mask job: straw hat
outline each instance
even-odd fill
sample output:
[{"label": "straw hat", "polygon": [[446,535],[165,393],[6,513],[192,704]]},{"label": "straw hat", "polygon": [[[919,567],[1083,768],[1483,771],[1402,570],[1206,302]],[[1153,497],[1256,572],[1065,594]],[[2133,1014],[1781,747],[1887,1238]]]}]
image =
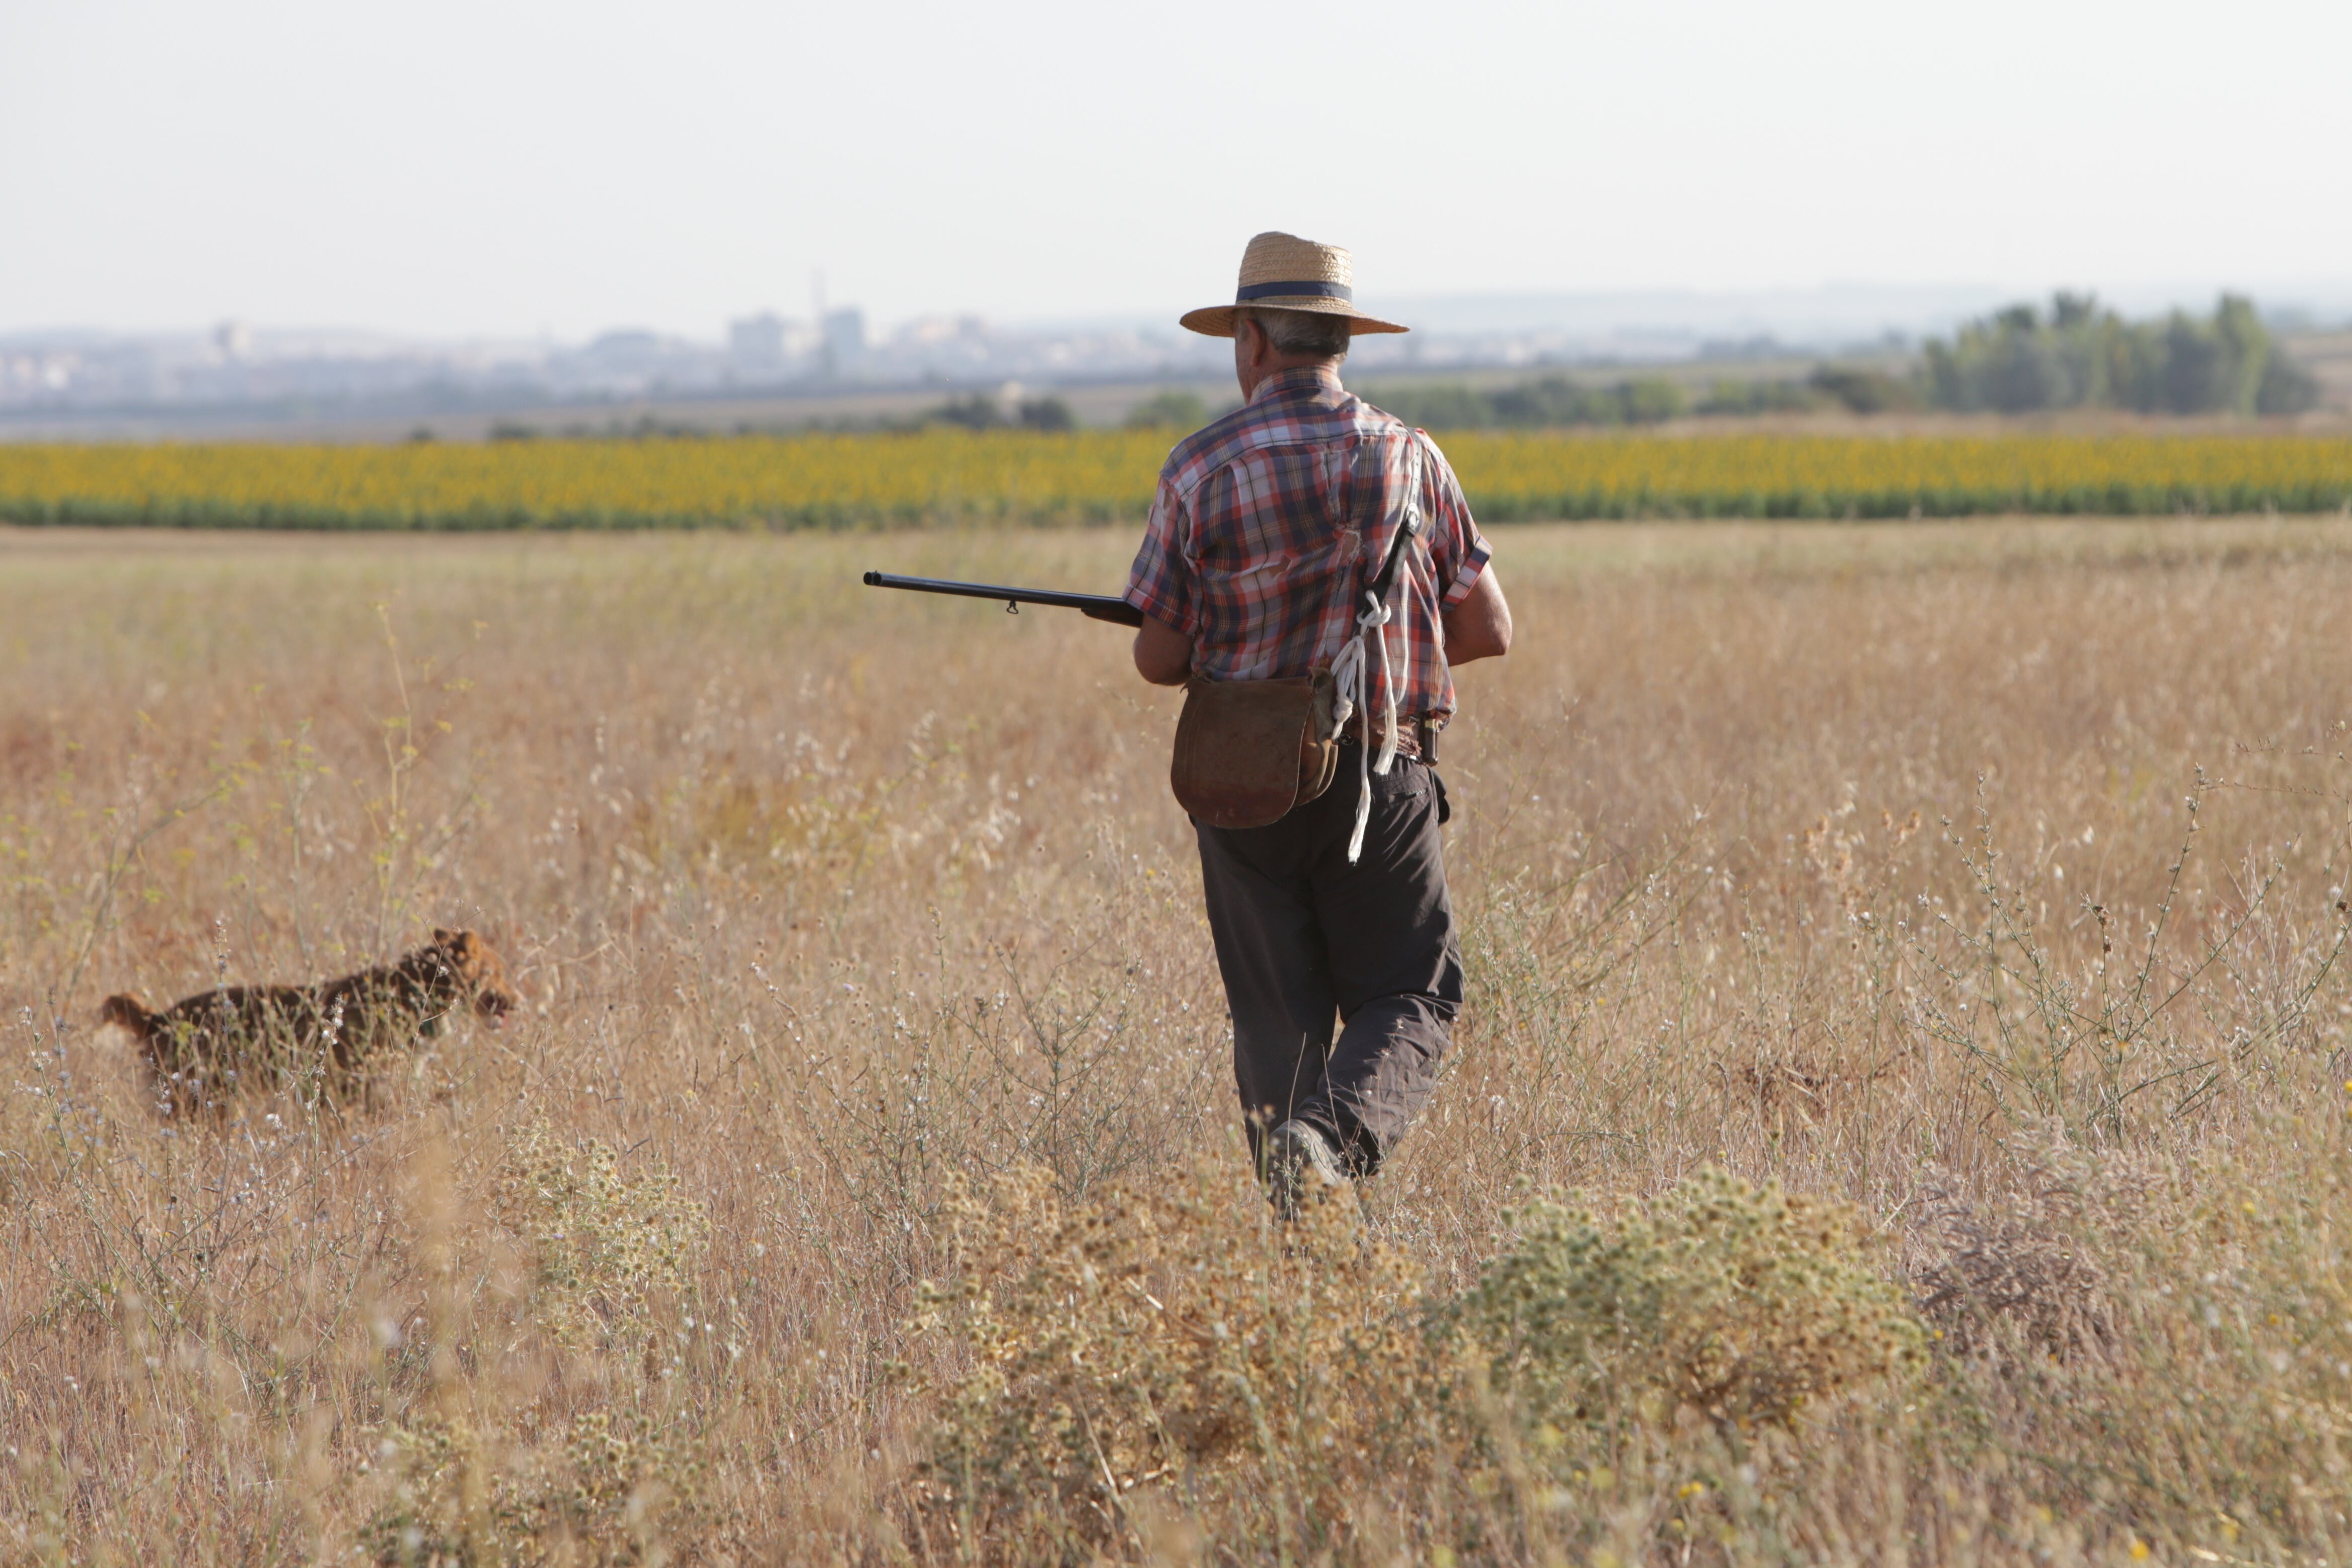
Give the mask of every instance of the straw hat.
[{"label": "straw hat", "polygon": [[1234,304],[1192,310],[1180,319],[1180,325],[1200,334],[1229,338],[1234,335],[1234,307],[1248,305],[1348,317],[1354,333],[1402,333],[1409,328],[1360,313],[1353,308],[1352,259],[1349,250],[1275,231],[1256,235],[1248,244],[1241,266]]}]

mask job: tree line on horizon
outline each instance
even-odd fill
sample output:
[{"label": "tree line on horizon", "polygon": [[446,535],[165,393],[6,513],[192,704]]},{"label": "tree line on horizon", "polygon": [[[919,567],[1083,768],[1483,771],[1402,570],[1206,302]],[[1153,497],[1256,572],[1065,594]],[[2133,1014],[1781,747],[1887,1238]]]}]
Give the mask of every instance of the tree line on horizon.
[{"label": "tree line on horizon", "polygon": [[1923,410],[2019,413],[2085,407],[2172,414],[2293,415],[2317,405],[2317,382],[2286,355],[2245,297],[2224,294],[2208,317],[2178,310],[2160,319],[2132,322],[2086,295],[2061,291],[2046,311],[2030,302],[2014,305],[1965,324],[1948,340],[1930,339],[1909,371],[1826,362],[1801,378],[1721,378],[1696,391],[1682,381],[1653,373],[1600,385],[1557,374],[1491,390],[1458,383],[1390,383],[1367,386],[1366,398],[1412,424],[1442,429],[1638,425],[1686,416],[1749,415],[1837,409],[1863,414]]},{"label": "tree line on horizon", "polygon": [[1918,375],[1931,403],[1945,409],[2011,413],[2073,407],[2106,407],[2156,413],[2294,414],[2316,405],[2319,389],[2314,378],[2286,357],[2246,297],[2224,294],[2208,318],[2176,309],[2161,320],[2129,322],[2088,294],[2060,291],[2046,314],[2030,304],[2015,305],[1964,326],[1950,342],[1932,339],[1926,346]]}]

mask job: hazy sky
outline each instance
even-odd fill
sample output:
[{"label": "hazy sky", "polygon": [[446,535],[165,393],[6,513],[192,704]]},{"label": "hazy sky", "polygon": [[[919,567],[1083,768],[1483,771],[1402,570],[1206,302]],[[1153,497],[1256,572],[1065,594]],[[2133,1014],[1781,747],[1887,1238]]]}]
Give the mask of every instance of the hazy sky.
[{"label": "hazy sky", "polygon": [[1277,226],[1353,247],[1361,298],[1499,290],[1786,287],[1836,283],[2352,283],[2352,0],[1906,3],[1902,0],[1617,0],[1612,4],[956,4],[754,5],[719,1],[0,0],[0,326],[194,327],[219,318],[433,333],[576,336],[624,323],[716,337],[727,317],[765,307],[805,314],[812,272],[883,320],[938,310],[1052,319],[1180,308],[1225,298],[1246,235]]}]

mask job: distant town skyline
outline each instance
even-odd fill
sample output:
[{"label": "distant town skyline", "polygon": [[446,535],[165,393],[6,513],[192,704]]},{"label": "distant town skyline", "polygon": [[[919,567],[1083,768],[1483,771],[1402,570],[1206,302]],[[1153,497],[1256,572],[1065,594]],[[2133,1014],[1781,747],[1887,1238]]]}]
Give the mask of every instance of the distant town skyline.
[{"label": "distant town skyline", "polygon": [[[1226,346],[1141,314],[1094,323],[1007,323],[968,313],[876,323],[859,307],[825,302],[823,316],[761,311],[730,319],[719,332],[668,333],[639,326],[616,326],[578,341],[522,338],[446,340],[223,319],[206,329],[145,333],[81,329],[0,332],[0,421],[120,420],[243,409],[257,418],[340,417],[668,398],[794,397],[823,402],[898,391],[1031,387],[1185,382],[1211,388],[1231,377]],[[1991,287],[1843,287],[1811,290],[1468,296],[1400,302],[1413,333],[1362,340],[1348,367],[1353,380],[1494,371],[1719,364],[1739,372],[1793,361],[1903,363],[1925,340],[2018,299]],[[2352,323],[2352,296],[2261,301],[2275,327],[2341,329]],[[2141,316],[2178,304],[2202,315],[2214,304],[2210,289],[2110,296],[2109,302]]]},{"label": "distant town skyline", "polygon": [[2352,100],[2335,78],[2352,49],[2352,9],[2332,0],[2249,0],[2228,8],[2153,0],[1998,0],[1893,7],[1855,0],[1695,1],[1639,7],[1507,0],[1431,8],[1368,0],[1334,28],[1327,8],[1208,0],[1180,12],[1027,1],[983,11],[927,0],[891,9],[687,0],[653,11],[604,0],[407,0],[407,4],[0,0],[0,331],[79,325],[127,331],[196,329],[224,319],[448,339],[520,337],[581,342],[619,325],[710,340],[733,318],[811,316],[814,281],[882,325],[932,315],[1026,323],[1149,318],[1222,297],[1248,234],[1279,226],[1352,246],[1366,298],[1811,288],[1843,279],[2035,293],[2068,282],[2117,296],[2188,281],[2271,295],[2352,273]]},{"label": "distant town skyline", "polygon": [[[1827,350],[1889,334],[1914,339],[1946,330],[1961,320],[2011,303],[2044,301],[2058,292],[2088,294],[2132,317],[2157,316],[2177,308],[2201,311],[2222,293],[2249,294],[2268,315],[2296,326],[2352,329],[2352,268],[2341,278],[2273,280],[2260,287],[2231,279],[2137,283],[2112,288],[2084,279],[2005,286],[1984,283],[1896,284],[1859,281],[1787,288],[1663,288],[1574,291],[1501,290],[1395,298],[1387,305],[1417,330],[1444,336],[1532,333],[1582,336],[1601,353],[1612,336],[1705,337],[1731,331],[1773,335],[1793,347]],[[278,345],[361,353],[421,346],[553,351],[584,348],[605,337],[641,334],[727,349],[749,363],[793,358],[823,339],[824,319],[872,340],[912,337],[929,341],[982,334],[1055,335],[1110,331],[1173,331],[1179,311],[1171,306],[1025,319],[972,310],[924,309],[892,319],[848,301],[826,305],[824,316],[769,305],[672,328],[625,314],[582,333],[560,334],[549,328],[457,333],[404,330],[358,322],[304,322],[231,316],[145,327],[95,321],[0,324],[0,345],[110,338],[169,340],[258,334]]]}]

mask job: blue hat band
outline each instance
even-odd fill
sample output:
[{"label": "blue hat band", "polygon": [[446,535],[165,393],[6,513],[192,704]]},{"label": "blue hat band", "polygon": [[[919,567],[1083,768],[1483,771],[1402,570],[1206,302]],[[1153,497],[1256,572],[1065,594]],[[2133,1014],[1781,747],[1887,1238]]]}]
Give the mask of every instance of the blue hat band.
[{"label": "blue hat band", "polygon": [[1237,288],[1235,304],[1244,304],[1268,298],[1316,297],[1352,301],[1352,288],[1349,285],[1321,281],[1293,281],[1256,284]]}]

